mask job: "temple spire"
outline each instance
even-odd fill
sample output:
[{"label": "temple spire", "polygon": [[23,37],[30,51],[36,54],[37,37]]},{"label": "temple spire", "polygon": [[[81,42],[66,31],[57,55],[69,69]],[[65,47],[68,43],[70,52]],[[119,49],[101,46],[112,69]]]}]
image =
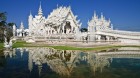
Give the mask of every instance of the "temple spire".
[{"label": "temple spire", "polygon": [[101,20],[105,19],[104,18],[103,13],[101,13]]},{"label": "temple spire", "polygon": [[30,10],[29,18],[32,18],[33,17],[31,12]]},{"label": "temple spire", "polygon": [[43,15],[42,11],[41,2],[40,3],[39,10],[38,11],[38,15]]},{"label": "temple spire", "polygon": [[94,19],[96,19],[97,18],[96,11],[94,11]]},{"label": "temple spire", "polygon": [[59,7],[58,3],[57,5],[57,9]]},{"label": "temple spire", "polygon": [[21,22],[20,29],[24,29],[24,26],[22,20]]},{"label": "temple spire", "polygon": [[30,11],[30,17],[32,14],[30,9]]},{"label": "temple spire", "polygon": [[110,24],[111,22],[110,17],[108,21]]}]

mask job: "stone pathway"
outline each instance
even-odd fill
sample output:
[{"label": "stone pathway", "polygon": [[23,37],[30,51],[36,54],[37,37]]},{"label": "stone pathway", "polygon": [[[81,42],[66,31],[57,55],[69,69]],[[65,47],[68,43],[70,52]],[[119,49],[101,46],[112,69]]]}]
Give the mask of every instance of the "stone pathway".
[{"label": "stone pathway", "polygon": [[111,42],[95,42],[97,43],[93,42],[88,43],[84,42],[85,43],[81,42],[63,42],[65,41],[61,42],[56,41],[58,42],[53,42],[49,41],[47,42],[40,42],[32,43],[32,45],[43,46],[43,45],[46,46],[44,45],[55,46],[69,46],[83,48],[91,48],[101,46],[106,46],[118,44],[119,43],[113,42],[115,43]]}]

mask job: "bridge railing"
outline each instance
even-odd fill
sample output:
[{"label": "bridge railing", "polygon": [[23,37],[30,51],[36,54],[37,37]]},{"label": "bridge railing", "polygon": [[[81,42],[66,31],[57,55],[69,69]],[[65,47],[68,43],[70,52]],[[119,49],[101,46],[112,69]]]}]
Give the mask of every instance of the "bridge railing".
[{"label": "bridge railing", "polygon": [[102,30],[98,32],[102,32],[115,34],[123,35],[136,36],[140,36],[140,32],[136,32],[126,31],[114,30]]}]

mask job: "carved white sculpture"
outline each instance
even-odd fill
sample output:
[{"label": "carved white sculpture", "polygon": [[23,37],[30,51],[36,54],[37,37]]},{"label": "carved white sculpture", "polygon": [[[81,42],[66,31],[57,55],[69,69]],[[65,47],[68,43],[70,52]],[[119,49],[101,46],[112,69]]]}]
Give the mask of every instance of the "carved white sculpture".
[{"label": "carved white sculpture", "polygon": [[16,30],[16,33],[18,37],[23,37],[28,35],[29,31],[29,30],[24,28],[24,25],[22,21],[20,27],[20,28]]},{"label": "carved white sculpture", "polygon": [[8,43],[6,36],[7,32],[8,31],[4,30],[4,46],[5,48],[9,48],[12,47],[12,40],[11,38],[9,42]]}]

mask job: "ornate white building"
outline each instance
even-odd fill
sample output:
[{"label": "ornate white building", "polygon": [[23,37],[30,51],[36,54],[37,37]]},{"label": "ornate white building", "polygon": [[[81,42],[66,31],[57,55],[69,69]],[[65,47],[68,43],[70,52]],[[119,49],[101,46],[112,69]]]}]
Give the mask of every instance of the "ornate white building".
[{"label": "ornate white building", "polygon": [[111,23],[110,19],[108,20],[106,20],[102,13],[101,16],[102,17],[98,17],[94,11],[94,15],[90,21],[88,21],[88,32],[85,32],[83,33],[80,31],[82,23],[80,23],[80,20],[77,20],[77,15],[74,15],[72,11],[70,6],[68,7],[60,6],[55,9],[49,14],[47,18],[44,15],[43,17],[43,12],[40,4],[38,12],[38,14],[33,17],[34,16],[30,13],[28,20],[29,31],[28,29],[24,29],[24,26],[22,22],[20,28],[21,29],[17,29],[16,33],[18,37],[20,37],[28,35],[24,40],[28,41],[26,42],[44,41],[50,40],[54,40],[59,41],[57,40],[64,41],[62,40],[82,41],[86,40],[87,41],[114,41],[127,42],[131,42],[140,43],[140,37],[139,32],[134,32],[117,30],[113,30],[113,26]]},{"label": "ornate white building", "polygon": [[107,30],[112,30],[112,25],[110,19],[108,20],[107,21],[101,12],[101,17],[99,18],[96,14],[96,12],[94,12],[94,16],[92,17],[91,21],[88,22],[88,30],[92,32],[93,31]]},{"label": "ornate white building", "polygon": [[101,17],[99,18],[96,14],[96,12],[94,12],[94,15],[90,21],[88,21],[88,27],[89,39],[90,41],[101,40],[101,35],[96,35],[95,36],[96,32],[104,30],[113,30],[113,25],[111,23],[110,19],[108,20],[107,21],[101,12]]},{"label": "ornate white building", "polygon": [[72,36],[73,39],[77,37],[74,35],[80,32],[80,30],[81,25],[80,20],[77,20],[77,16],[74,16],[73,12],[72,12],[70,7],[64,7],[60,6],[58,9],[58,6],[56,10],[55,8],[46,19],[44,15],[43,17],[43,12],[41,7],[41,3],[38,11],[38,15],[34,15],[36,16],[34,18],[33,15],[30,13],[28,21],[29,27],[29,36],[36,37],[57,37],[58,35],[64,38],[66,34],[68,38],[69,37]]}]

